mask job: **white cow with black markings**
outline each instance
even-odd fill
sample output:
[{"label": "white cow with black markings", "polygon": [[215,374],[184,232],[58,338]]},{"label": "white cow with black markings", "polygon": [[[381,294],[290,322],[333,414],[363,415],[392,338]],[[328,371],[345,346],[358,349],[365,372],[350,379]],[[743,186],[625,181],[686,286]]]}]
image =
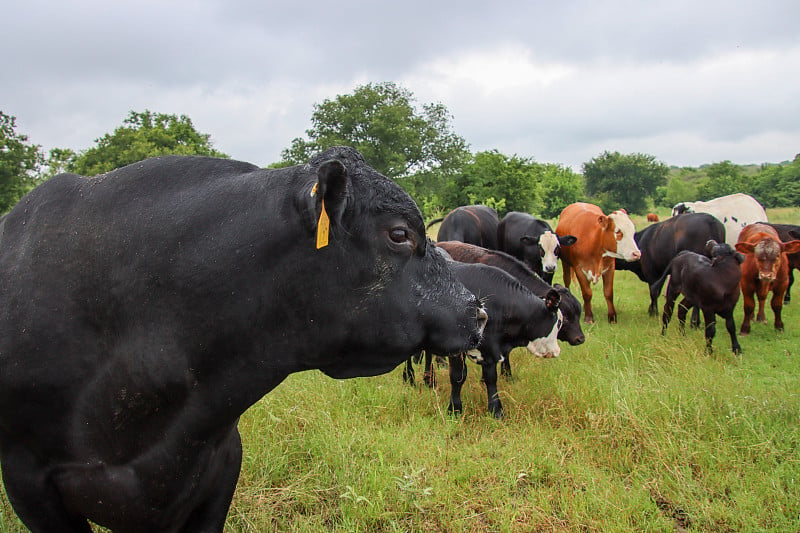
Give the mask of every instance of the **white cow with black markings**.
[{"label": "white cow with black markings", "polygon": [[708,213],[720,220],[724,225],[726,233],[725,242],[733,246],[738,242],[738,238],[742,228],[752,223],[768,221],[766,212],[763,206],[751,196],[741,193],[733,194],[713,199],[709,201],[683,202],[677,204],[673,207],[672,215],[676,216],[685,213]]}]

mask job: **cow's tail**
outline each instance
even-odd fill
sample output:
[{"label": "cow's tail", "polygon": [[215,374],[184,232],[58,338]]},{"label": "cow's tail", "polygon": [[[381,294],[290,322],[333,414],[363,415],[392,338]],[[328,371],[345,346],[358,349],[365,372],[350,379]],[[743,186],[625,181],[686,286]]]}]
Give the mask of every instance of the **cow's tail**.
[{"label": "cow's tail", "polygon": [[426,226],[426,230],[433,226],[435,224],[443,221],[445,217],[438,217],[428,222],[428,223]]}]

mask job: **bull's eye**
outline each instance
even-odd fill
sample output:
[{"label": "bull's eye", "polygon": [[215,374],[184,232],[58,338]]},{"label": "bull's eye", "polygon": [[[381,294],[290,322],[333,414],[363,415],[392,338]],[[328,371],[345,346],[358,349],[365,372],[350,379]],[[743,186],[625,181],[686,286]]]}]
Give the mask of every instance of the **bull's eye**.
[{"label": "bull's eye", "polygon": [[402,228],[395,228],[390,231],[389,234],[390,239],[394,242],[400,244],[407,242],[409,238],[408,231]]}]

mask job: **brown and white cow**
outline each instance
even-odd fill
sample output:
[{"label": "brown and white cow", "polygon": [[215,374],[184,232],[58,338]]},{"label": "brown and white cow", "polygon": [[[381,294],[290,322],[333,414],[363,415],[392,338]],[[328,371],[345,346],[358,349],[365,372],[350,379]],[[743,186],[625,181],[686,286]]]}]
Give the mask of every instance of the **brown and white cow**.
[{"label": "brown and white cow", "polygon": [[625,211],[620,209],[606,216],[599,207],[588,203],[579,202],[568,205],[561,213],[556,229],[557,235],[574,235],[578,240],[570,246],[562,248],[561,257],[564,268],[564,285],[569,288],[573,273],[579,282],[583,297],[585,310],[584,321],[591,324],[594,320],[591,304],[592,293],[591,284],[597,283],[602,277],[605,297],[607,304],[609,322],[616,323],[617,317],[613,302],[613,279],[615,267],[615,258],[631,261],[640,260],[641,254],[634,240],[635,226]]},{"label": "brown and white cow", "polygon": [[735,248],[746,256],[742,268],[741,288],[743,299],[744,318],[739,333],[746,336],[750,331],[750,325],[755,308],[755,298],[757,297],[759,305],[756,321],[766,323],[764,308],[767,295],[772,290],[771,306],[775,316],[774,326],[776,330],[782,331],[784,327],[781,317],[783,302],[789,279],[789,265],[787,254],[800,252],[800,240],[793,240],[785,243],[781,241],[777,231],[767,224],[757,223],[745,226],[740,234]]}]

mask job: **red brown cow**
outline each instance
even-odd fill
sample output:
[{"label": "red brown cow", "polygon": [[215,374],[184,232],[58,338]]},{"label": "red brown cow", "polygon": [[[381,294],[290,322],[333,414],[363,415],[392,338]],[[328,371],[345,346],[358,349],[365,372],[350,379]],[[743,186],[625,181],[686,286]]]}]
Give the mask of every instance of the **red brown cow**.
[{"label": "red brown cow", "polygon": [[616,323],[617,317],[613,302],[613,278],[615,267],[615,258],[631,261],[640,260],[641,253],[634,240],[635,226],[625,211],[620,209],[606,216],[597,205],[579,202],[568,205],[561,213],[556,229],[558,235],[573,235],[578,239],[573,245],[562,248],[561,257],[564,268],[564,285],[569,288],[573,273],[579,282],[584,302],[584,321],[591,324],[594,320],[591,304],[592,293],[591,284],[598,282],[602,277],[605,297],[607,304],[609,322]]},{"label": "red brown cow", "polygon": [[786,255],[800,252],[800,240],[795,240],[784,243],[780,239],[776,230],[767,224],[757,223],[745,226],[740,234],[735,248],[746,256],[742,268],[741,288],[743,297],[744,318],[739,333],[746,336],[750,331],[750,324],[755,308],[755,297],[757,297],[759,305],[756,321],[766,323],[764,308],[767,295],[772,290],[771,306],[775,316],[774,326],[776,330],[782,331],[784,327],[781,317],[784,296],[788,286],[789,263]]},{"label": "red brown cow", "polygon": [[646,217],[648,222],[659,222],[659,218],[657,214],[653,213],[648,213]]}]

